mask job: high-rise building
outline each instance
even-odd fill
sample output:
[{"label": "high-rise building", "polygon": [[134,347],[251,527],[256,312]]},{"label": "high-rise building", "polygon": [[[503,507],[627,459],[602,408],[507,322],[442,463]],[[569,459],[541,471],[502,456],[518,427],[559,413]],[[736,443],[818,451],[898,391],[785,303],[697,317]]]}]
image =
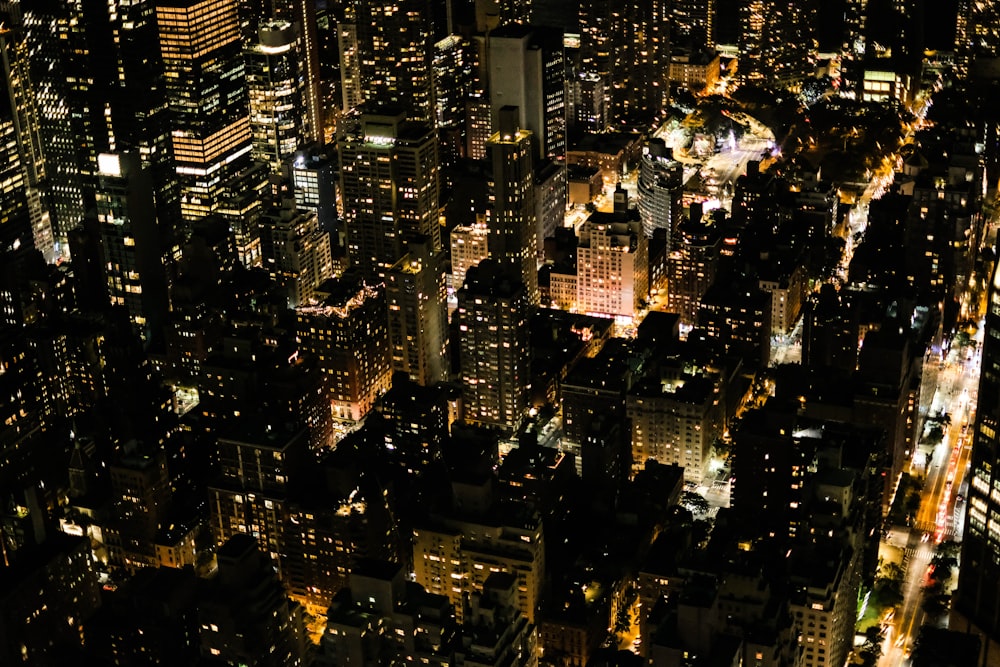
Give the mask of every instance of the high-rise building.
[{"label": "high-rise building", "polygon": [[674,45],[692,48],[711,48],[714,44],[715,0],[674,0],[672,10],[672,18],[670,39]]},{"label": "high-rise building", "polygon": [[511,277],[525,286],[526,296],[531,304],[539,303],[537,269],[537,232],[532,147],[532,132],[522,129],[518,120],[518,108],[505,107],[500,110],[498,130],[487,143],[493,168],[494,200],[493,214],[489,224],[489,254],[502,270],[508,271]]},{"label": "high-rise building", "polygon": [[270,272],[273,280],[286,290],[289,308],[314,304],[319,300],[318,289],[323,282],[332,278],[334,274],[329,233],[320,229],[317,216],[312,211],[296,209],[294,205],[283,207],[260,218],[263,264]]},{"label": "high-rise building", "polygon": [[[12,254],[22,249],[26,251],[35,246],[27,194],[27,176],[24,164],[21,159],[23,152],[16,109],[12,97],[0,90],[0,257],[0,261],[9,262]],[[5,46],[5,31],[0,31],[0,50]],[[5,76],[10,90],[10,70],[0,73]]]},{"label": "high-rise building", "polygon": [[225,197],[227,181],[249,165],[252,147],[246,83],[246,71],[241,46],[236,0],[165,0],[156,7],[159,40],[167,84],[167,97],[172,117],[172,140],[177,173],[181,189],[181,215],[188,224],[217,210]]},{"label": "high-rise building", "polygon": [[344,422],[359,422],[372,408],[377,400],[389,387],[391,375],[385,294],[382,289],[367,285],[356,271],[350,270],[339,278],[327,282],[319,291],[320,301],[318,305],[297,309],[298,333],[302,349],[317,356],[326,379],[326,390],[335,419]]},{"label": "high-rise building", "polygon": [[538,28],[514,24],[492,31],[486,39],[489,89],[494,130],[499,127],[502,109],[516,106],[518,126],[532,133],[536,158],[550,157],[559,159],[566,154],[566,137],[565,67],[563,49],[563,36],[560,30]]},{"label": "high-rise building", "polygon": [[[44,163],[42,155],[37,103],[29,74],[28,46],[24,36],[24,24],[20,3],[9,3],[0,13],[5,25],[0,31],[0,92],[5,98],[0,104],[0,123],[4,124],[2,131],[4,135],[3,144],[8,149],[2,159],[9,173],[3,180],[9,190],[22,180],[34,245],[49,262],[55,259],[54,241],[48,207],[42,205],[41,181],[44,175]],[[12,211],[7,218],[8,224],[18,216],[22,206],[13,206],[8,202],[2,209]],[[24,171],[23,179],[19,179],[12,173],[15,169]],[[13,140],[7,135],[9,131],[14,133]]]},{"label": "high-rise building", "polygon": [[482,592],[487,579],[496,571],[515,576],[517,583],[516,607],[533,623],[537,617],[545,564],[543,524],[538,514],[512,507],[517,513],[503,513],[471,518],[444,516],[416,527],[413,532],[413,557],[415,580],[430,592],[447,597],[456,607],[456,618],[462,622],[466,608],[462,603],[466,596]]},{"label": "high-rise building", "polygon": [[1000,329],[1000,265],[997,265],[990,285],[983,343],[981,373],[974,427],[970,429],[972,434],[972,460],[969,472],[969,488],[958,585],[953,606],[964,622],[952,624],[952,629],[971,630],[984,634],[992,642],[1000,641],[1000,524],[995,517],[1000,513],[1000,503],[992,490],[1000,486],[1000,371],[1000,340],[996,337]]},{"label": "high-rise building", "polygon": [[298,111],[301,115],[299,122],[305,141],[322,141],[324,134],[323,116],[320,97],[319,44],[318,26],[315,3],[308,0],[237,0],[240,30],[244,50],[253,51],[260,43],[260,30],[275,22],[285,25],[292,31],[292,42],[294,54],[289,56],[300,73],[301,101]]},{"label": "high-rise building", "polygon": [[693,326],[697,320],[698,311],[702,297],[714,282],[719,263],[722,235],[718,226],[708,224],[702,219],[700,206],[692,206],[691,218],[678,225],[676,240],[667,259],[667,289],[669,309],[680,315],[682,324]]},{"label": "high-rise building", "polygon": [[416,239],[409,242],[407,254],[388,270],[385,279],[388,308],[388,330],[393,370],[407,373],[410,378],[422,385],[429,386],[446,380],[448,376],[447,352],[448,348],[447,299],[443,259],[440,252],[435,252],[426,239]]},{"label": "high-rise building", "polygon": [[166,456],[162,449],[132,442],[128,444],[122,456],[110,466],[112,497],[112,517],[104,532],[105,543],[108,548],[110,563],[131,572],[141,568],[159,565],[156,555],[156,540],[161,524],[165,522],[171,499],[171,487],[167,469]]},{"label": "high-rise building", "polygon": [[[405,110],[405,118],[430,123],[434,117],[433,68],[433,43],[432,4],[421,0],[393,0],[387,3],[373,0],[353,0],[346,14],[354,17],[353,25],[349,19],[340,34],[342,47],[349,50],[343,54],[352,67],[344,70],[344,77],[357,77],[358,85],[350,85],[351,97],[370,103],[376,109],[388,107]],[[345,81],[345,103],[349,100]]]},{"label": "high-rise building", "polygon": [[454,290],[458,290],[463,285],[467,271],[489,256],[488,242],[489,234],[489,229],[484,217],[474,224],[465,226],[458,226],[452,229],[450,235],[452,279],[451,284]]},{"label": "high-rise building", "polygon": [[777,0],[746,0],[741,7],[742,30],[740,34],[740,75],[745,82],[796,89],[812,72],[816,47],[816,21],[817,7],[813,0],[801,3],[790,3]]},{"label": "high-rise building", "polygon": [[467,155],[466,108],[470,93],[474,86],[478,90],[480,83],[478,79],[478,55],[473,42],[458,35],[450,35],[434,45],[435,116],[441,147],[441,161],[443,165],[451,165]]},{"label": "high-rise building", "polygon": [[29,77],[38,109],[38,131],[44,151],[46,189],[57,256],[68,255],[68,239],[70,231],[80,225],[86,212],[85,196],[86,182],[94,173],[96,162],[95,136],[98,132],[103,108],[98,109],[93,89],[92,48],[87,39],[87,23],[76,4],[45,2],[23,7],[23,30],[29,54]]},{"label": "high-rise building", "polygon": [[103,250],[108,292],[112,306],[125,306],[134,329],[147,343],[162,336],[168,307],[167,282],[157,223],[153,184],[150,172],[142,167],[138,153],[101,154],[98,158],[97,214]]},{"label": "high-rise building", "polygon": [[294,154],[305,138],[303,122],[306,115],[303,108],[305,87],[295,48],[298,39],[292,23],[272,21],[261,25],[258,32],[258,42],[247,51],[250,124],[252,134],[254,159],[268,163],[275,174],[279,171],[284,160]]},{"label": "high-rise building", "polygon": [[435,251],[440,249],[439,190],[437,142],[432,126],[406,120],[403,114],[393,115],[363,114],[339,142],[341,189],[344,222],[351,264],[373,283],[404,255],[406,238],[424,235]]},{"label": "high-rise building", "polygon": [[993,58],[1000,56],[1000,3],[995,0],[959,0],[958,5],[955,52],[957,70],[963,74],[968,74],[975,60],[980,57]]},{"label": "high-rise building", "polygon": [[608,87],[608,114],[612,123],[647,123],[661,111],[667,92],[666,80],[668,72],[663,63],[669,63],[668,4],[659,0],[629,0],[623,3],[618,0],[586,0],[580,4],[580,71],[594,73],[602,77]]},{"label": "high-rise building", "polygon": [[529,305],[523,284],[515,277],[504,271],[496,261],[489,259],[468,270],[463,287],[458,293],[458,323],[461,372],[466,421],[511,431],[516,428],[528,403],[528,387],[530,380],[528,346],[529,342],[528,315]]},{"label": "high-rise building", "polygon": [[638,220],[611,213],[596,212],[581,227],[577,252],[577,288],[576,307],[581,312],[619,318],[630,319],[637,313],[648,298],[648,241]]},{"label": "high-rise building", "polygon": [[671,152],[661,139],[652,139],[644,151],[640,164],[638,182],[638,206],[644,232],[648,238],[652,238],[657,229],[665,229],[668,253],[671,248],[675,229],[680,222],[683,190],[683,169],[680,163],[673,160]]}]

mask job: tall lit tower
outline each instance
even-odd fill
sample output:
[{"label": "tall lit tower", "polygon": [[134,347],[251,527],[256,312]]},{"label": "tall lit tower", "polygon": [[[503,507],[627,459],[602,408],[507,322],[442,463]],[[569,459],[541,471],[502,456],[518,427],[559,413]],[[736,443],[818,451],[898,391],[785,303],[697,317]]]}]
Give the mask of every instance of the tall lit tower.
[{"label": "tall lit tower", "polygon": [[441,248],[439,214],[438,149],[435,131],[428,123],[407,121],[401,112],[397,115],[364,114],[359,118],[338,143],[340,161],[341,195],[349,254],[352,265],[358,268],[366,280],[374,284],[404,255],[406,239],[416,236],[427,237],[435,252]]},{"label": "tall lit tower", "polygon": [[652,237],[656,229],[664,229],[666,233],[667,251],[669,252],[675,228],[679,225],[682,210],[683,172],[681,165],[673,160],[670,152],[661,139],[653,139],[649,143],[641,159],[638,182],[638,207],[645,234],[648,238]]},{"label": "tall lit tower", "polygon": [[583,0],[580,4],[581,54],[581,71],[599,74],[609,85],[609,113],[613,122],[628,121],[647,121],[653,118],[662,108],[667,89],[664,63],[670,62],[668,3],[658,0]]},{"label": "tall lit tower", "polygon": [[[13,127],[18,155],[17,165],[25,171],[25,191],[27,198],[35,247],[50,261],[54,259],[54,240],[52,236],[51,220],[47,207],[42,206],[41,182],[44,176],[44,167],[39,130],[37,101],[30,81],[29,70],[28,45],[25,39],[23,15],[20,5],[11,3],[0,14],[0,18],[6,25],[0,29],[0,62],[2,68],[0,95],[6,94],[4,121],[9,117]],[[10,169],[14,163],[8,158],[3,161]],[[13,146],[5,137],[5,145]],[[8,178],[3,182],[12,183]]]},{"label": "tall lit tower", "polygon": [[527,301],[536,306],[539,302],[537,267],[537,233],[532,151],[532,133],[519,127],[517,107],[504,107],[499,110],[498,130],[487,143],[493,169],[494,195],[493,215],[490,222],[489,253],[503,271],[508,271],[512,278],[524,284]]},{"label": "tall lit tower", "polygon": [[433,251],[426,239],[414,239],[408,245],[408,252],[386,274],[386,295],[388,303],[388,331],[393,370],[407,373],[412,380],[424,386],[430,386],[448,379],[448,328],[444,266],[441,253]]},{"label": "tall lit tower", "polygon": [[970,68],[977,57],[1000,57],[1000,3],[996,0],[958,0],[955,53],[956,67],[961,74],[968,74]]},{"label": "tall lit tower", "polygon": [[141,161],[136,153],[102,154],[98,156],[99,183],[96,191],[97,213],[101,236],[109,296],[113,306],[123,306],[127,311],[134,328],[146,343],[161,335],[168,307],[166,279],[157,225],[152,178],[148,170],[142,168]]},{"label": "tall lit tower", "polygon": [[29,74],[38,111],[38,130],[44,152],[46,188],[57,255],[68,254],[68,233],[81,224],[86,211],[87,182],[93,177],[96,160],[95,137],[100,127],[103,110],[94,98],[92,71],[92,50],[87,38],[87,22],[75,4],[51,2],[17,3],[23,11],[23,31],[29,54]]},{"label": "tall lit tower", "polygon": [[812,72],[816,46],[816,22],[817,8],[815,0],[808,0],[798,3],[782,2],[778,0],[744,0],[741,9],[740,58],[740,74],[744,81],[759,84],[795,88]]},{"label": "tall lit tower", "polygon": [[307,141],[322,141],[324,136],[323,113],[321,102],[320,86],[318,29],[315,2],[311,0],[238,0],[240,28],[244,49],[252,51],[259,43],[259,29],[275,21],[290,24],[294,34],[294,46],[296,65],[301,74],[302,96],[302,127]]},{"label": "tall lit tower", "polygon": [[1000,489],[1000,337],[1000,262],[994,270],[989,293],[975,423],[972,433],[972,456],[958,586],[952,607],[972,628],[952,620],[952,629],[964,631],[976,629],[994,641],[1000,641],[1000,503],[996,489]]},{"label": "tall lit tower", "polygon": [[291,23],[274,21],[260,25],[257,42],[247,53],[250,118],[254,158],[269,164],[273,173],[279,171],[284,160],[293,154],[304,141],[303,122],[305,118],[303,104],[305,88],[300,71],[295,45],[297,40],[294,27]]},{"label": "tall lit tower", "polygon": [[495,261],[488,259],[468,271],[463,287],[458,291],[458,309],[455,316],[458,320],[461,376],[466,421],[507,430],[515,429],[528,403],[529,369],[528,303],[523,285],[515,278],[511,278]]},{"label": "tall lit tower", "polygon": [[247,102],[246,79],[235,0],[162,0],[156,9],[160,45],[166,76],[169,107],[172,114],[172,140],[181,194],[181,212],[187,224],[216,211],[225,195],[225,183],[251,162],[251,136]]},{"label": "tall lit tower", "polygon": [[495,129],[500,111],[504,107],[517,107],[519,126],[534,134],[536,157],[562,158],[566,153],[566,137],[565,67],[562,30],[510,25],[493,30],[488,37],[489,90],[492,116]]},{"label": "tall lit tower", "polygon": [[374,108],[403,108],[408,119],[420,121],[432,121],[435,110],[433,88],[433,28],[431,12],[432,4],[423,0],[392,0],[385,2],[374,0],[353,0],[352,7],[355,18],[356,40],[361,92],[365,102],[374,103]]}]

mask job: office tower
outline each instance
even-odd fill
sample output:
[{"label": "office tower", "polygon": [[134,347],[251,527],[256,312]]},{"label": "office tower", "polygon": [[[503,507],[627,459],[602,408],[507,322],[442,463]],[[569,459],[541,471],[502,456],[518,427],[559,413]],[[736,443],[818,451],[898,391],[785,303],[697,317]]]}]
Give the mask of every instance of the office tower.
[{"label": "office tower", "polygon": [[329,233],[320,229],[317,216],[311,211],[297,209],[290,200],[285,206],[262,216],[259,222],[261,233],[263,265],[270,273],[273,280],[286,290],[289,309],[314,304],[319,300],[318,290],[322,283],[334,276]]},{"label": "office tower", "polygon": [[383,290],[366,284],[357,272],[350,270],[339,278],[327,282],[320,291],[319,305],[297,309],[298,335],[302,349],[320,358],[320,367],[326,377],[326,390],[336,421],[359,422],[372,408],[379,397],[388,389],[391,377],[386,302]]},{"label": "office tower", "polygon": [[102,123],[103,106],[96,103],[93,87],[92,49],[86,33],[87,21],[80,15],[79,6],[53,2],[22,4],[24,37],[29,55],[29,77],[38,109],[38,133],[44,150],[45,180],[56,256],[68,255],[68,240],[70,231],[80,225],[86,212],[85,195],[87,179],[93,176],[96,163],[95,137]]},{"label": "office tower", "polygon": [[28,51],[28,80],[36,101],[38,128],[44,159],[44,172],[36,166],[35,174],[47,196],[57,255],[67,254],[68,232],[81,224],[93,191],[97,153],[136,151],[153,178],[156,205],[165,252],[179,218],[177,183],[173,168],[162,65],[152,1],[140,0],[123,4],[77,3],[24,3],[23,32]]},{"label": "office tower", "polygon": [[658,228],[666,232],[667,252],[671,250],[676,227],[680,222],[682,206],[683,182],[683,169],[681,164],[673,160],[671,151],[661,139],[652,139],[644,150],[639,169],[637,205],[640,213],[644,234],[651,239]]},{"label": "office tower", "polygon": [[668,4],[658,0],[632,0],[622,3],[617,0],[586,0],[580,4],[580,28],[581,32],[580,71],[594,73],[602,77],[608,86],[608,114],[612,123],[647,123],[661,111],[667,92],[665,63],[669,63]]},{"label": "office tower", "polygon": [[305,117],[303,106],[305,87],[295,49],[297,37],[292,23],[273,21],[259,25],[258,42],[247,51],[247,80],[249,92],[249,107],[254,159],[268,163],[275,174],[279,171],[284,160],[293,155],[303,142],[304,134],[303,121]]},{"label": "office tower", "polygon": [[388,302],[388,329],[393,371],[406,373],[412,380],[426,387],[448,379],[448,330],[444,265],[442,254],[434,251],[426,239],[415,239],[408,242],[408,253],[388,270],[385,279],[386,295]]},{"label": "office tower", "polygon": [[[111,87],[101,111],[106,115],[110,107],[110,128],[100,130],[108,134],[107,153],[135,152],[139,155],[141,167],[149,172],[152,183],[161,252],[167,265],[183,241],[179,180],[174,159],[171,110],[168,104],[168,80],[165,74],[163,45],[158,42],[157,16],[153,0],[134,1],[105,4],[98,20],[110,23],[110,35],[106,36],[102,25],[92,25],[94,49],[98,56],[93,75],[97,82],[107,81]],[[109,62],[102,56],[108,42],[115,44],[115,59]]]},{"label": "office tower", "polygon": [[347,18],[339,36],[342,49],[342,62],[350,66],[343,70],[345,103],[359,98],[373,109],[391,108],[404,110],[407,119],[430,123],[434,117],[433,68],[433,40],[432,5],[422,0],[394,0],[384,3],[368,0],[353,0],[346,10]]},{"label": "office tower", "polygon": [[248,111],[245,66],[241,49],[236,0],[165,0],[156,7],[160,46],[167,84],[167,97],[172,118],[172,138],[176,168],[181,190],[181,214],[186,225],[216,211],[227,194],[224,186],[228,180],[250,165],[252,145]]},{"label": "office tower", "polygon": [[672,18],[670,38],[672,45],[687,47],[693,49],[714,47],[714,40],[715,0],[673,0]]},{"label": "office tower", "polygon": [[458,319],[460,362],[466,421],[511,431],[516,428],[528,403],[528,386],[530,379],[528,349],[528,315],[529,303],[522,283],[503,269],[495,260],[489,259],[468,270],[464,285],[458,293]]},{"label": "office tower", "polygon": [[581,312],[631,320],[648,299],[648,241],[638,220],[628,220],[626,216],[596,212],[581,226],[577,251],[577,288],[576,307]]},{"label": "office tower", "polygon": [[437,140],[432,127],[426,123],[407,121],[403,114],[393,115],[362,114],[339,142],[341,196],[350,262],[373,284],[404,255],[406,238],[425,235],[434,251],[440,249],[439,190]]},{"label": "office tower", "polygon": [[974,427],[970,429],[972,436],[972,460],[969,472],[968,507],[965,523],[958,586],[953,605],[954,611],[961,615],[961,622],[953,622],[953,629],[983,633],[992,643],[1000,640],[1000,533],[1000,525],[994,517],[1000,513],[1000,504],[992,490],[1000,486],[1000,437],[1000,361],[1000,340],[996,337],[1000,329],[1000,265],[997,266],[990,284],[983,341],[982,362]]},{"label": "office tower", "polygon": [[498,130],[487,143],[493,169],[494,201],[489,227],[489,254],[501,269],[510,273],[511,278],[525,285],[526,297],[531,304],[538,304],[537,251],[537,232],[531,132],[521,128],[518,119],[518,108],[505,107],[500,110]]},{"label": "office tower", "polygon": [[585,132],[596,133],[602,132],[607,129],[609,122],[607,106],[608,93],[605,78],[595,72],[580,72],[570,85],[572,92],[572,112],[568,118],[568,122],[578,129]]},{"label": "office tower", "polygon": [[691,326],[696,324],[698,311],[702,297],[714,282],[718,268],[722,238],[721,230],[702,218],[700,205],[692,205],[690,218],[679,225],[672,250],[667,259],[667,290],[669,310],[680,315],[682,325]]},{"label": "office tower", "polygon": [[[294,156],[287,161],[285,169],[290,175],[296,208],[315,212],[321,229],[332,234],[343,234],[343,230],[337,230],[338,224],[336,201],[336,193],[337,165],[336,158],[327,151],[314,146],[297,151]],[[334,237],[331,243],[335,245],[342,245],[341,240]]]},{"label": "office tower", "polygon": [[[22,154],[22,143],[19,136],[19,122],[12,97],[0,92],[0,261],[10,262],[15,254],[23,248],[25,252],[34,247],[34,238],[27,194],[27,176],[24,164],[21,159]],[[5,33],[0,31],[0,49],[4,46]],[[10,78],[8,70],[5,74],[9,86]]]},{"label": "office tower", "polygon": [[391,389],[383,396],[379,409],[384,421],[386,446],[390,460],[411,474],[420,475],[431,472],[434,466],[442,460],[442,450],[449,433],[449,410],[447,390],[439,386],[421,386],[401,373],[395,373]]},{"label": "office tower", "polygon": [[740,60],[740,74],[744,82],[796,89],[812,71],[816,48],[815,21],[817,9],[813,0],[802,3],[792,4],[775,0],[746,0],[741,7]]},{"label": "office tower", "polygon": [[142,168],[138,154],[134,153],[101,154],[98,159],[97,215],[103,249],[108,292],[112,306],[125,306],[134,329],[147,344],[162,336],[168,307],[166,274],[157,223],[152,179],[149,170]]},{"label": "office tower", "polygon": [[260,45],[260,29],[276,22],[287,26],[291,33],[290,37],[286,36],[292,46],[292,53],[288,57],[295,61],[295,66],[301,75],[299,79],[301,102],[297,111],[301,116],[299,121],[304,141],[323,141],[324,127],[320,91],[319,35],[315,3],[308,0],[235,0],[238,4],[239,27],[244,51],[251,52]]},{"label": "office tower", "polygon": [[[3,127],[4,141],[8,154],[2,160],[8,169],[23,169],[26,200],[35,248],[42,252],[47,261],[55,261],[54,241],[48,207],[43,207],[41,185],[44,173],[37,103],[29,75],[28,47],[24,34],[24,24],[20,4],[10,3],[0,13],[5,25],[0,31],[0,64],[2,71],[0,95],[4,95],[6,99],[0,103],[2,123],[11,122],[11,128]],[[12,174],[2,180],[9,184],[15,184],[18,179]],[[14,141],[5,135],[14,131]]]},{"label": "office tower", "polygon": [[361,75],[361,54],[358,41],[358,33],[353,3],[348,3],[344,10],[345,20],[338,23],[336,28],[337,36],[337,45],[340,57],[340,83],[342,112],[347,113],[361,105],[365,100]]},{"label": "office tower", "polygon": [[532,133],[535,158],[563,158],[566,150],[565,128],[566,124],[565,73],[562,32],[558,30],[516,25],[508,25],[493,31],[486,37],[489,91],[494,129],[498,128],[502,109],[516,106],[518,126]]},{"label": "office tower", "polygon": [[451,279],[452,288],[457,291],[463,285],[467,271],[489,256],[488,244],[489,230],[484,216],[472,225],[458,226],[452,229],[450,236],[452,274]]},{"label": "office tower", "polygon": [[288,599],[284,589],[267,558],[259,549],[253,538],[247,535],[236,535],[220,547],[217,554],[218,575],[207,584],[198,605],[198,620],[202,657],[230,665],[252,665],[256,667],[297,667],[305,661],[306,630],[302,606]]},{"label": "office tower", "polygon": [[450,35],[435,44],[433,64],[435,95],[435,119],[441,147],[441,163],[448,167],[467,155],[467,117],[466,106],[472,90],[482,86],[478,78],[478,57],[473,42],[458,35]]},{"label": "office tower", "polygon": [[995,0],[959,0],[958,5],[955,52],[957,70],[964,75],[968,75],[976,59],[980,57],[994,58],[1000,55],[1000,3]]}]

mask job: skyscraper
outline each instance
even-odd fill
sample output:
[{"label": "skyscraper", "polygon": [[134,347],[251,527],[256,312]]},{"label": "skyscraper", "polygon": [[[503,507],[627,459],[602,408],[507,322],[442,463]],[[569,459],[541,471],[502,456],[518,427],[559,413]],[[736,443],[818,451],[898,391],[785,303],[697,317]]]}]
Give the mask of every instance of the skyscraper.
[{"label": "skyscraper", "polygon": [[[994,641],[1000,640],[1000,520],[1000,503],[994,489],[1000,488],[1000,339],[996,338],[1000,330],[1000,264],[995,269],[990,286],[983,341],[981,373],[975,423],[972,431],[972,458],[969,474],[969,488],[958,585],[953,604],[954,610],[970,625]],[[969,630],[965,623],[957,624],[953,622],[952,629]]]},{"label": "skyscraper", "polygon": [[490,234],[489,253],[501,269],[509,272],[512,279],[519,281],[525,286],[525,295],[531,305],[539,303],[537,269],[537,233],[532,151],[532,133],[519,127],[517,107],[504,107],[499,111],[498,130],[487,143],[493,167],[494,199],[493,216],[489,223]]},{"label": "skyscraper", "polygon": [[375,109],[388,107],[404,109],[407,119],[429,122],[434,116],[433,75],[433,43],[432,4],[421,0],[392,0],[388,3],[374,0],[353,0],[347,11],[349,17],[354,14],[353,32],[341,33],[341,46],[355,46],[356,54],[349,61],[357,64],[360,97],[365,101],[374,104]]},{"label": "skyscraper", "polygon": [[408,121],[402,113],[396,115],[362,114],[339,142],[342,206],[350,261],[372,284],[404,255],[406,238],[425,235],[434,251],[440,249],[438,159],[436,135],[429,124]]},{"label": "skyscraper", "polygon": [[618,0],[585,0],[580,3],[581,57],[580,71],[596,73],[608,84],[609,115],[613,123],[649,122],[661,110],[667,91],[665,84],[668,72],[663,63],[669,63],[668,4],[659,0],[628,0],[623,3]]},{"label": "skyscraper", "polygon": [[102,154],[98,157],[97,213],[103,249],[108,291],[112,306],[124,306],[135,329],[147,343],[161,336],[168,307],[167,286],[156,216],[152,179],[149,170],[142,168],[139,156],[134,153]]},{"label": "skyscraper", "polygon": [[511,24],[493,31],[487,37],[489,91],[494,129],[498,127],[499,115],[504,107],[516,107],[518,111],[518,125],[532,134],[536,158],[552,157],[559,158],[565,155],[566,137],[565,68],[562,31]]},{"label": "skyscraper", "polygon": [[977,57],[997,57],[1000,53],[1000,3],[995,0],[959,0],[957,17],[955,53],[957,70],[963,74],[967,74]]},{"label": "skyscraper", "polygon": [[258,30],[258,41],[247,53],[250,122],[254,158],[269,164],[273,173],[279,171],[283,161],[294,153],[305,140],[303,122],[306,116],[303,106],[305,88],[295,48],[297,40],[294,27],[291,23],[274,21],[262,24]]},{"label": "skyscraper", "polygon": [[816,19],[817,8],[814,0],[798,3],[776,0],[745,0],[741,6],[740,61],[740,74],[745,82],[792,88],[799,86],[806,77],[812,74],[816,40]]},{"label": "skyscraper", "polygon": [[388,301],[388,330],[393,370],[407,373],[412,380],[424,386],[429,386],[446,380],[448,375],[447,353],[448,337],[445,278],[441,253],[435,252],[426,239],[413,239],[408,245],[408,252],[386,273],[386,293]]},{"label": "skyscraper", "polygon": [[237,0],[241,36],[244,49],[251,52],[259,45],[259,30],[274,22],[285,24],[292,33],[293,54],[287,56],[295,61],[295,67],[302,75],[299,81],[301,104],[297,110],[301,115],[299,123],[306,141],[322,141],[324,136],[323,114],[320,97],[319,46],[318,29],[315,2],[308,0]]},{"label": "skyscraper", "polygon": [[251,139],[244,60],[241,52],[240,33],[235,0],[165,0],[156,7],[160,46],[167,80],[167,96],[172,117],[172,138],[177,173],[181,189],[181,212],[185,222],[190,223],[217,210],[225,194],[225,182],[250,164]]},{"label": "skyscraper", "polygon": [[670,151],[661,139],[652,139],[641,158],[638,181],[638,205],[644,232],[651,239],[656,229],[662,229],[666,231],[667,251],[670,250],[675,229],[679,223],[682,209],[683,179],[683,170],[681,165],[673,160]]},{"label": "skyscraper", "polygon": [[671,38],[672,43],[691,48],[713,47],[714,43],[715,0],[674,0],[672,9]]},{"label": "skyscraper", "polygon": [[529,357],[528,303],[524,287],[517,278],[505,273],[495,261],[489,259],[468,270],[463,287],[458,293],[458,309],[455,316],[458,320],[461,374],[466,421],[510,431],[516,428],[528,403]]}]

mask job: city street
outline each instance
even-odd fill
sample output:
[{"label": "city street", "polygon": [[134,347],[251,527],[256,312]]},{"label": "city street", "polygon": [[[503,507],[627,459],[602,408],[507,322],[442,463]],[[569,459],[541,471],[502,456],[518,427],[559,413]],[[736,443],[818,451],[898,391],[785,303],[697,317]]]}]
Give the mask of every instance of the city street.
[{"label": "city street", "polygon": [[[938,386],[931,405],[931,414],[947,413],[950,417],[940,443],[932,447],[922,444],[917,447],[909,468],[910,475],[924,480],[919,509],[913,527],[892,526],[884,539],[881,552],[887,557],[902,553],[901,564],[904,570],[903,601],[891,619],[885,623],[886,635],[880,667],[897,667],[906,665],[915,639],[924,620],[921,589],[927,582],[928,568],[938,543],[948,540],[960,541],[964,504],[959,498],[971,458],[971,425],[974,420],[975,400],[979,376],[980,360],[977,354],[968,355],[968,348],[952,348],[938,376]],[[981,326],[975,342],[981,340]]]}]

